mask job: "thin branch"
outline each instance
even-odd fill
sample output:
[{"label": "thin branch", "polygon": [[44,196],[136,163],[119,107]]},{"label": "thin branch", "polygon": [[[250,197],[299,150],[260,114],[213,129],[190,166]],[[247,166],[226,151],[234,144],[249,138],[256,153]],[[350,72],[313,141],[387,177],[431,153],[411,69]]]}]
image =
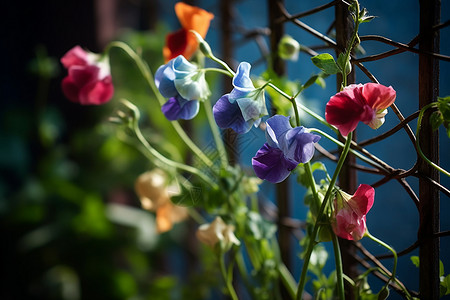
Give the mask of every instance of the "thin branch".
[{"label": "thin branch", "polygon": [[436,187],[448,197],[450,197],[450,190],[439,183],[432,179],[427,176],[424,176],[424,175],[420,173],[415,173],[417,174],[412,175],[418,178],[422,178],[427,180],[431,183]]},{"label": "thin branch", "polygon": [[307,11],[290,16],[289,18],[285,16],[274,21],[277,23],[279,23],[287,21],[291,21],[294,19],[301,18],[318,12],[334,6],[338,3],[344,1],[339,0],[335,0],[331,2],[317,7]]},{"label": "thin branch", "polygon": [[320,39],[326,43],[331,45],[333,48],[337,48],[337,43],[333,40],[331,39],[327,36],[323,34],[311,27],[300,21],[296,19],[292,19],[292,17],[283,5],[282,3],[278,2],[277,3],[281,12],[284,16],[285,18],[289,20],[296,25],[315,36]]},{"label": "thin branch", "polygon": [[374,35],[369,35],[365,36],[360,36],[360,40],[363,41],[369,41],[371,40],[381,42],[404,50],[419,54],[422,54],[434,57],[435,58],[446,61],[450,61],[450,56],[448,56],[436,53],[425,51],[420,50],[409,46],[407,44],[399,43],[382,36]]},{"label": "thin branch", "polygon": [[406,118],[394,127],[386,132],[375,137],[361,142],[357,143],[362,147],[378,142],[392,135],[403,128],[405,125],[413,120],[418,117],[419,113],[419,111],[417,111]]}]

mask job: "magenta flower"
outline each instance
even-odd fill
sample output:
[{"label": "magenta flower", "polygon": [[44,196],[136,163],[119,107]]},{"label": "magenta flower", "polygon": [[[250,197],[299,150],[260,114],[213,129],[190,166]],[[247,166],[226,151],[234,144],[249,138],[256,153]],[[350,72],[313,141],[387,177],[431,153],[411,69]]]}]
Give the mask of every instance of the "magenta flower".
[{"label": "magenta flower", "polygon": [[97,54],[85,51],[80,46],[76,46],[70,50],[61,58],[61,62],[68,71],[68,75],[62,80],[62,90],[65,96],[72,101],[84,105],[99,105],[108,102],[112,97],[114,92],[108,59]]},{"label": "magenta flower", "polygon": [[342,191],[338,191],[334,203],[334,207],[332,225],[333,230],[337,236],[345,239],[358,241],[363,237],[367,229],[366,224],[366,215],[373,205],[375,192],[372,186],[365,184],[361,184],[358,188],[354,195],[350,195]]},{"label": "magenta flower", "polygon": [[328,123],[336,126],[344,137],[355,129],[360,121],[375,129],[379,128],[384,122],[384,117],[387,113],[387,108],[394,103],[396,96],[396,92],[391,86],[387,87],[383,85],[374,83],[368,83],[364,84],[352,85],[346,87],[340,92],[331,97],[326,106],[325,117]]},{"label": "magenta flower", "polygon": [[274,183],[280,182],[286,179],[292,170],[296,168],[299,163],[306,163],[314,156],[314,143],[319,142],[320,136],[310,133],[303,126],[292,128],[289,122],[289,117],[279,115],[275,115],[266,121],[266,136],[267,142],[258,151],[251,161],[255,172],[258,177]]}]

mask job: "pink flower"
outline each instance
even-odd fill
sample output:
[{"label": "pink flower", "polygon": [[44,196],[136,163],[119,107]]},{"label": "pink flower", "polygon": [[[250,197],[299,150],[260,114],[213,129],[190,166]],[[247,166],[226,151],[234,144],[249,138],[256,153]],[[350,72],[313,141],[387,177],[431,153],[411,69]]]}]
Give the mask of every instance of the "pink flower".
[{"label": "pink flower", "polygon": [[361,84],[355,85],[355,84],[345,87],[342,91],[331,97],[326,106],[325,117],[328,123],[336,126],[344,137],[346,136],[356,128],[359,121],[364,123],[375,129],[379,128],[384,122],[384,117],[387,113],[387,108],[394,103],[396,96],[396,92],[391,86],[387,87],[383,85],[374,83],[367,83],[363,85]]},{"label": "pink flower", "polygon": [[110,73],[110,68],[107,56],[103,58],[100,55],[84,51],[80,46],[76,46],[70,50],[61,58],[61,62],[68,71],[68,75],[62,80],[62,89],[65,96],[72,101],[84,105],[99,105],[109,101],[112,98],[114,90]]},{"label": "pink flower", "polygon": [[363,237],[366,231],[366,215],[373,205],[375,190],[369,185],[365,184],[361,184],[353,196],[339,190],[334,201],[334,207],[332,225],[333,230],[337,236],[345,239],[358,241]]}]

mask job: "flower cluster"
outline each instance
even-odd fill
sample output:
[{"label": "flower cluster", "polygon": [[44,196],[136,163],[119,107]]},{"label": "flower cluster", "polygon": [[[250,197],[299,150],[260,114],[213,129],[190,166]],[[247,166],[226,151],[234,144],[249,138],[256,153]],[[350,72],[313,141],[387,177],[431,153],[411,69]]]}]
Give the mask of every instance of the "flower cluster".
[{"label": "flower cluster", "polygon": [[[213,222],[200,225],[196,233],[197,238],[216,252],[220,256],[220,267],[230,293],[234,300],[232,283],[233,265],[226,271],[225,266],[227,251],[242,243],[246,247],[236,247],[230,252],[235,255],[240,251],[248,251],[250,262],[259,268],[263,265],[271,275],[264,278],[266,283],[282,273],[270,267],[281,266],[282,261],[275,261],[279,254],[272,253],[271,239],[275,238],[276,226],[263,218],[258,212],[257,193],[262,182],[279,183],[285,180],[301,163],[306,165],[297,169],[298,180],[310,190],[304,202],[310,206],[310,215],[307,219],[309,235],[304,255],[311,258],[318,235],[336,240],[336,236],[349,240],[359,241],[365,236],[371,237],[367,230],[366,217],[374,202],[375,189],[367,184],[361,184],[352,196],[334,186],[354,140],[347,138],[332,178],[321,163],[310,165],[322,136],[341,146],[340,142],[318,129],[301,126],[298,101],[298,94],[325,75],[340,73],[346,78],[346,65],[350,65],[349,58],[353,45],[335,62],[331,54],[321,55],[315,62],[323,72],[313,76],[298,88],[298,93],[292,96],[270,81],[256,88],[250,76],[251,65],[247,62],[240,62],[235,72],[223,61],[214,56],[210,46],[203,40],[214,16],[205,10],[179,2],[175,6],[175,12],[183,28],[168,35],[163,52],[165,63],[157,69],[154,78],[149,84],[153,91],[158,90],[162,112],[168,121],[193,119],[198,113],[202,100],[214,140],[213,153],[219,153],[220,165],[212,158],[200,149],[181,126],[175,128],[184,144],[203,164],[199,167],[190,160],[183,161],[180,156],[159,152],[163,147],[153,146],[154,141],[147,140],[139,129],[139,110],[131,104],[127,105],[133,114],[132,122],[124,122],[132,130],[153,163],[166,171],[156,169],[140,175],[135,182],[135,189],[144,209],[155,212],[158,232],[166,232],[189,215],[187,208],[176,205],[171,201],[171,197],[181,195],[180,199],[200,208],[199,212],[212,213],[216,215]],[[387,110],[395,101],[396,92],[393,88],[376,83],[350,84],[331,97],[326,106],[324,118],[302,107],[320,122],[335,130],[334,125],[344,137],[349,136],[361,121],[376,130],[384,123]],[[87,52],[76,45],[60,60],[69,73],[62,83],[63,91],[70,100],[83,104],[101,104],[110,100],[113,94],[113,86],[107,57]],[[254,173],[229,163],[226,156],[226,146],[221,138],[219,128],[232,130],[238,134],[247,134],[254,127],[265,131],[265,140],[251,160]],[[205,77],[206,72],[216,72],[231,76],[233,89],[219,98],[211,108],[209,100],[211,93]],[[297,60],[301,45],[290,36],[284,36],[280,42],[277,54],[284,59]],[[202,195],[194,200],[184,196],[177,185],[171,185],[167,172],[183,180],[183,193],[201,181]],[[198,48],[203,52],[205,60],[210,59],[223,69],[205,67],[204,59],[189,60]],[[150,70],[139,55],[130,55],[137,63],[146,78],[151,78]],[[279,113],[269,116],[265,96],[265,87],[270,87],[270,105]],[[309,267],[307,262],[300,278],[297,298],[302,295],[302,285]],[[318,168],[327,174],[319,183],[314,172]],[[191,209],[190,214],[200,221],[203,216]],[[276,101],[285,101],[293,110],[286,109]],[[127,120],[128,114],[121,112],[119,120]],[[291,124],[291,118],[294,113],[296,122]],[[367,161],[374,157],[367,154]],[[343,286],[342,273],[340,281]]]},{"label": "flower cluster", "polygon": [[76,46],[70,50],[61,58],[61,62],[68,71],[68,75],[62,80],[62,90],[65,96],[72,101],[84,105],[99,105],[107,102],[113,97],[114,89],[110,72],[110,68],[107,56],[102,56],[83,50],[80,46]]}]

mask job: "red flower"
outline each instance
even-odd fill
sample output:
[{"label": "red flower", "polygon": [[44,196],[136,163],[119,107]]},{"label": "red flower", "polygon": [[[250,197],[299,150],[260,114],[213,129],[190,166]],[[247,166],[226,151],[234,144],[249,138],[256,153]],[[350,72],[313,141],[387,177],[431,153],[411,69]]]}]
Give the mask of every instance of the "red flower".
[{"label": "red flower", "polygon": [[365,184],[361,184],[353,196],[339,190],[334,201],[334,208],[332,224],[333,230],[337,236],[345,239],[358,241],[363,237],[367,229],[366,224],[366,215],[373,205],[375,190],[369,185]]},{"label": "red flower", "polygon": [[62,80],[62,88],[63,92],[68,99],[74,102],[84,105],[99,105],[109,101],[112,98],[114,90],[111,77],[109,64],[106,57],[102,61],[99,55],[85,51],[80,46],[76,46],[70,50],[61,58],[61,62],[68,71],[68,75]]},{"label": "red flower", "polygon": [[330,98],[326,106],[325,117],[328,123],[336,126],[344,137],[346,136],[356,128],[359,121],[368,125],[375,130],[384,123],[384,117],[387,113],[387,108],[394,103],[396,96],[396,92],[391,86],[387,87],[383,85],[374,83],[369,83],[365,84],[351,85]]},{"label": "red flower", "polygon": [[204,39],[209,28],[210,22],[214,17],[214,15],[202,9],[182,2],[175,3],[175,12],[182,26],[181,29],[168,35],[166,38],[166,45],[163,49],[163,55],[166,63],[179,55],[183,55],[188,61],[198,48],[198,42],[195,35],[188,31],[193,30],[200,34]]}]

